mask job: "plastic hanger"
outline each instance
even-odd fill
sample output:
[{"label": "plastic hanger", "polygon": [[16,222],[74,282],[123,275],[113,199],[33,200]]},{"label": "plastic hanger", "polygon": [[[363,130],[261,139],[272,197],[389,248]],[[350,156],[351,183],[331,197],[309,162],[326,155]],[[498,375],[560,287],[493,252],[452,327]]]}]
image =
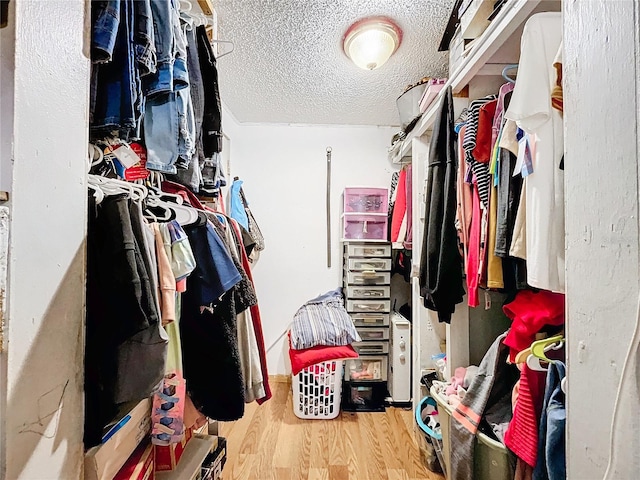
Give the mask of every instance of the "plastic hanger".
[{"label": "plastic hanger", "polygon": [[502,71],[502,75],[505,80],[511,83],[516,83],[516,79],[512,78],[507,75],[507,72],[510,70],[517,69],[519,66],[519,64],[511,64],[506,66],[505,66]]},{"label": "plastic hanger", "polygon": [[229,50],[217,55],[215,59],[219,59],[233,52],[235,48],[235,45],[233,41],[227,40],[219,40],[215,39],[210,41],[213,43],[226,45],[230,45],[231,48]]},{"label": "plastic hanger", "polygon": [[535,341],[531,345],[531,351],[532,355],[542,360],[550,363],[553,361],[546,357],[545,352],[552,350],[556,350],[560,348],[564,345],[564,339],[563,335],[558,335],[542,340]]}]

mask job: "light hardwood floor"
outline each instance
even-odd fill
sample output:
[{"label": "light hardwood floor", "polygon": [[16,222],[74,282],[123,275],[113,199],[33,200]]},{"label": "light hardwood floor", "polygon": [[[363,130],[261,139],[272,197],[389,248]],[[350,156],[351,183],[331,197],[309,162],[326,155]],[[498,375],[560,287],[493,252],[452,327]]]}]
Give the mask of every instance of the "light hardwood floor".
[{"label": "light hardwood floor", "polygon": [[430,472],[422,465],[417,441],[414,437],[412,411],[390,408],[384,413],[343,413],[335,420],[300,420],[293,413],[290,383],[272,382],[273,398],[260,407],[255,403],[247,405],[245,416],[240,421],[221,424],[220,435],[227,438],[227,462],[223,471],[223,480],[444,480],[442,476]]}]

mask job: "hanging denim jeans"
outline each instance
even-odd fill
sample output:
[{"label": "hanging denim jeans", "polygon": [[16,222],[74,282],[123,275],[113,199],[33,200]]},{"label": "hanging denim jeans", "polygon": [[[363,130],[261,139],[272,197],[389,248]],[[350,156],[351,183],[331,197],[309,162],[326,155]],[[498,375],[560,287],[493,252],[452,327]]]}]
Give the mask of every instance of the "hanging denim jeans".
[{"label": "hanging denim jeans", "polygon": [[561,388],[561,383],[566,374],[565,365],[561,362],[557,361],[550,364],[547,375],[545,395],[539,430],[538,457],[532,480],[566,480],[565,430],[566,417],[565,400],[565,395]]},{"label": "hanging denim jeans", "polygon": [[[116,35],[111,60],[94,66],[91,97],[92,110],[90,115],[91,133],[94,138],[114,134],[126,140],[135,136],[142,108],[142,101],[136,65],[133,38],[134,10],[132,0],[121,0],[118,10],[111,1],[102,13],[97,14],[99,21],[94,28],[93,50],[98,56],[99,61],[109,60],[105,55],[110,47],[115,29]],[[114,22],[109,17],[112,12],[119,12],[119,22]]]},{"label": "hanging denim jeans", "polygon": [[145,80],[145,92],[147,96],[145,109],[144,124],[145,143],[147,147],[147,168],[169,174],[176,174],[176,162],[179,157],[190,158],[195,148],[193,134],[195,130],[191,102],[187,64],[187,42],[181,22],[177,0],[164,1],[160,0],[151,0],[154,19],[156,49],[158,62],[156,73],[148,76]]}]

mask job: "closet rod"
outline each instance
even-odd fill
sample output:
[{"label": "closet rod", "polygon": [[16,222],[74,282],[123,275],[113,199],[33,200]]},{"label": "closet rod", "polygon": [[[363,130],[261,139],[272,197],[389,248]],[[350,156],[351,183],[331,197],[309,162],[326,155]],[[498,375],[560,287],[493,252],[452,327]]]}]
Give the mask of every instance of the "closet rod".
[{"label": "closet rod", "polygon": [[331,247],[331,214],[330,216],[331,208],[331,163],[332,149],[330,146],[326,148],[327,165],[326,196],[326,210],[327,232],[327,267],[331,269],[331,258],[332,254]]}]

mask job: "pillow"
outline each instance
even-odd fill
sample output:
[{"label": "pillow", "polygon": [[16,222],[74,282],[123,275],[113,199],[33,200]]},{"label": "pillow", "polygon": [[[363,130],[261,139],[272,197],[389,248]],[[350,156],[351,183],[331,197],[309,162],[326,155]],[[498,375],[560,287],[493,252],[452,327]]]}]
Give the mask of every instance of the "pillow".
[{"label": "pillow", "polygon": [[[296,375],[309,366],[322,362],[339,359],[358,358],[358,354],[350,344],[345,346],[316,346],[311,348],[300,350],[289,349],[289,354],[291,362],[292,374]],[[291,347],[291,338],[289,338],[290,344]]]},{"label": "pillow", "polygon": [[295,350],[307,349],[318,345],[333,346],[342,346],[361,341],[351,318],[344,307],[344,303],[340,289],[336,289],[307,302],[298,310],[294,316],[290,334],[291,346]]}]

